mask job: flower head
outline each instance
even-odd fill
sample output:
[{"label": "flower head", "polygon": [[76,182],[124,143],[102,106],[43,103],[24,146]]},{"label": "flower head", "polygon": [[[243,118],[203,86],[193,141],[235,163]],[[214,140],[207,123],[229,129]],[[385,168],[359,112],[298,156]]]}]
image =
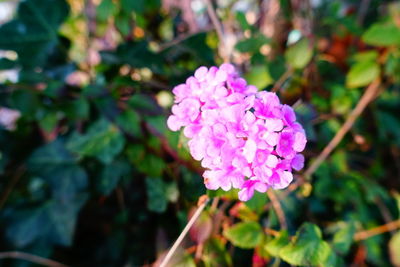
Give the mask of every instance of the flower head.
[{"label": "flower head", "polygon": [[249,85],[238,74],[232,64],[223,64],[219,68],[215,67],[208,68],[204,67],[198,68],[193,75],[187,79],[185,84],[178,85],[173,90],[175,97],[175,103],[172,109],[172,115],[168,118],[167,125],[172,131],[177,131],[183,127],[185,136],[189,138],[188,146],[194,159],[199,160],[206,170],[203,175],[205,186],[209,189],[214,190],[221,188],[226,191],[235,188],[239,189],[239,200],[248,201],[253,196],[254,191],[265,192],[268,188],[279,189],[286,188],[293,179],[292,169],[299,171],[304,167],[304,156],[298,153],[303,151],[307,141],[303,127],[297,122],[295,113],[290,106],[281,104],[278,96],[274,93],[263,91],[259,93],[255,86]]}]

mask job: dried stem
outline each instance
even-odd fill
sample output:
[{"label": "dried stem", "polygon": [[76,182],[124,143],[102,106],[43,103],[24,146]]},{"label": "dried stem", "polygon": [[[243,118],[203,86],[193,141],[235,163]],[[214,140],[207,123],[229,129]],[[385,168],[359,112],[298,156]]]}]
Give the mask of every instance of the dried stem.
[{"label": "dried stem", "polygon": [[358,232],[354,235],[354,240],[357,241],[364,240],[374,236],[377,235],[395,230],[399,228],[400,228],[400,218],[399,220],[393,221],[389,223],[364,231]]},{"label": "dried stem", "polygon": [[287,230],[287,223],[283,209],[278,198],[272,190],[268,190],[267,192],[268,196],[270,199],[273,207],[276,213],[282,229]]},{"label": "dried stem", "polygon": [[376,96],[379,89],[380,84],[380,80],[376,80],[368,86],[365,92],[359,101],[356,106],[352,111],[345,122],[330,142],[324,149],[320,154],[312,163],[304,173],[306,179],[310,177],[326,159],[337,145],[339,144],[345,135],[351,128],[356,120],[361,114],[367,106]]},{"label": "dried stem", "polygon": [[55,261],[50,259],[45,258],[31,254],[23,252],[15,251],[8,251],[6,252],[0,252],[0,259],[4,259],[9,258],[18,259],[27,261],[44,266],[53,267],[68,267],[68,266]]},{"label": "dried stem", "polygon": [[159,267],[166,267],[169,261],[190,229],[193,225],[200,215],[202,211],[203,211],[209,200],[207,197],[206,199],[200,202],[203,202],[198,204],[200,204],[195,212],[181,233],[165,257],[162,261]]}]

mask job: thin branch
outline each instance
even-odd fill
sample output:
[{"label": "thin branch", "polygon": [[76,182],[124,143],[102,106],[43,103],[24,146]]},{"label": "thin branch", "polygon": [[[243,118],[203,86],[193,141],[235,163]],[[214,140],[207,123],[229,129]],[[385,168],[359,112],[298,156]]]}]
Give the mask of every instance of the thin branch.
[{"label": "thin branch", "polygon": [[10,258],[23,260],[27,261],[44,266],[53,267],[68,267],[68,266],[50,259],[45,258],[31,254],[23,252],[15,251],[9,251],[5,252],[0,252],[0,259],[5,259]]},{"label": "thin branch", "polygon": [[367,106],[376,96],[380,86],[380,80],[376,80],[368,86],[365,92],[359,101],[356,106],[352,111],[345,122],[330,142],[324,149],[320,154],[312,163],[304,173],[304,177],[307,179],[311,176],[326,159],[337,145],[339,144],[346,134],[352,127],[357,118],[358,118]]},{"label": "thin branch", "polygon": [[276,82],[271,90],[273,92],[277,92],[282,86],[287,79],[292,75],[293,71],[293,69],[289,67]]},{"label": "thin branch", "polygon": [[264,228],[264,232],[268,235],[270,235],[274,237],[278,237],[280,234],[280,232],[273,229],[268,228]]},{"label": "thin branch", "polygon": [[[383,218],[386,223],[391,223],[389,222],[393,221],[393,218],[390,212],[390,211],[383,201],[381,197],[376,197],[375,202],[379,209],[380,213],[381,213]],[[393,236],[394,232],[394,231],[392,231],[391,233]]]},{"label": "thin branch", "polygon": [[206,33],[213,29],[213,27],[211,27],[203,30],[190,33],[179,36],[175,39],[171,40],[171,41],[166,43],[160,44],[158,52],[161,52],[173,46],[177,45],[194,36],[201,33]]},{"label": "thin branch", "polygon": [[16,170],[16,171],[11,180],[8,184],[5,190],[0,199],[0,210],[2,209],[12,191],[22,176],[25,171],[25,167],[21,166]]},{"label": "thin branch", "polygon": [[356,120],[361,114],[370,102],[372,102],[379,93],[380,84],[380,80],[376,80],[366,88],[365,92],[359,101],[356,106],[352,111],[345,122],[330,142],[306,170],[303,175],[298,177],[299,178],[286,189],[281,195],[286,196],[297,189],[300,186],[305,183],[318,168],[326,159],[337,145],[339,144],[345,135],[351,128]]},{"label": "thin branch", "polygon": [[224,53],[224,55],[221,55],[224,61],[225,62],[229,62],[229,58],[228,51],[225,38],[224,37],[223,27],[221,22],[220,22],[214,9],[212,4],[211,0],[204,0],[207,7],[207,11],[211,20],[212,24],[213,24],[218,36],[218,38],[222,45]]},{"label": "thin branch", "polygon": [[199,202],[201,202],[196,211],[187,224],[167,254],[159,266],[160,267],[166,267],[171,258],[188,232],[200,215],[209,201],[208,197]]},{"label": "thin branch", "polygon": [[400,228],[400,218],[399,220],[393,221],[389,223],[364,231],[358,232],[354,235],[354,240],[357,241],[364,240],[374,236],[377,235],[395,230],[399,228]]},{"label": "thin branch", "polygon": [[270,199],[273,207],[276,213],[282,229],[287,230],[287,223],[285,215],[279,200],[278,198],[272,190],[268,190],[267,192],[268,196]]}]

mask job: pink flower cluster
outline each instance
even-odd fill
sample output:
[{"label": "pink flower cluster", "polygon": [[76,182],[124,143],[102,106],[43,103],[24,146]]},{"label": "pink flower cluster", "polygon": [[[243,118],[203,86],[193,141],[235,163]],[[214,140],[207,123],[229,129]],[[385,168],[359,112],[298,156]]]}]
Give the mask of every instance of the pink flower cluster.
[{"label": "pink flower cluster", "polygon": [[256,86],[248,85],[246,81],[238,75],[233,65],[229,64],[224,64],[219,67],[201,67],[196,70],[194,76],[189,77],[185,84],[181,84],[172,89],[175,96],[175,103],[172,108],[172,113],[167,122],[169,128],[175,132],[184,126],[184,135],[190,139],[188,145],[193,158],[200,161],[202,166],[207,169],[203,175],[206,188],[214,190],[221,188],[226,191],[232,188],[240,189],[238,198],[243,201],[249,200],[253,195],[255,190],[265,193],[268,188],[279,189],[285,188],[293,181],[292,169],[299,170],[303,168],[304,158],[299,152],[303,151],[307,142],[304,130],[300,124],[296,122],[296,115],[290,106],[281,104],[279,99],[275,93],[263,91],[258,92]]}]

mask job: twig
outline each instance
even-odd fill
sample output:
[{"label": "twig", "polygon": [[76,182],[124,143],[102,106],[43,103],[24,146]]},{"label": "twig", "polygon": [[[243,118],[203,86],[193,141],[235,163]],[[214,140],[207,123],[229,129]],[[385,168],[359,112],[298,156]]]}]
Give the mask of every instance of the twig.
[{"label": "twig", "polygon": [[160,44],[158,52],[161,52],[184,41],[198,34],[202,33],[206,33],[213,29],[213,27],[212,27],[199,31],[194,32],[179,36],[175,39],[169,42],[162,44]]},{"label": "twig", "polygon": [[358,232],[354,235],[354,240],[357,241],[364,240],[376,235],[377,235],[391,231],[395,230],[399,228],[400,228],[400,218],[399,220],[393,221],[389,223],[364,231]]},{"label": "twig", "polygon": [[280,234],[280,232],[273,229],[268,228],[264,228],[264,231],[265,233],[274,237],[278,237]]},{"label": "twig", "polygon": [[307,180],[311,176],[326,159],[337,145],[339,144],[345,135],[351,128],[356,120],[361,114],[367,106],[375,97],[379,89],[380,84],[380,80],[376,80],[368,86],[365,92],[359,101],[356,106],[352,111],[345,122],[330,142],[324,149],[320,154],[312,163],[304,173],[304,176]]},{"label": "twig", "polygon": [[292,75],[293,71],[293,69],[289,67],[276,82],[271,90],[273,92],[277,92],[282,86],[287,79]]},{"label": "twig", "polygon": [[340,142],[348,131],[349,131],[356,120],[361,114],[368,104],[375,98],[379,91],[380,81],[376,80],[368,86],[365,92],[356,106],[352,111],[349,116],[345,122],[330,142],[318,156],[312,164],[306,170],[302,176],[299,176],[297,180],[289,186],[287,190],[284,191],[283,196],[286,196],[297,189],[300,186],[305,183],[318,168],[321,164],[330,154],[333,150]]},{"label": "twig", "polygon": [[196,211],[191,218],[177,239],[159,266],[160,267],[164,267],[166,266],[180,244],[181,243],[188,232],[202,212],[210,199],[207,198],[199,205]]},{"label": "twig", "polygon": [[224,37],[223,27],[221,22],[220,22],[218,18],[211,2],[211,0],[204,0],[207,7],[207,11],[210,17],[212,24],[213,24],[218,36],[219,41],[221,42],[223,47],[224,55],[221,55],[224,61],[225,62],[229,62],[229,58],[228,51],[225,38]]},{"label": "twig", "polygon": [[268,196],[270,199],[273,207],[276,213],[282,229],[287,230],[287,224],[284,212],[281,205],[279,200],[275,194],[272,190],[268,190],[267,192]]},{"label": "twig", "polygon": [[19,259],[31,262],[37,264],[50,267],[68,267],[68,266],[50,259],[45,258],[31,254],[23,252],[15,251],[9,251],[5,252],[0,252],[0,259],[4,259],[8,258]]},{"label": "twig", "polygon": [[22,176],[25,170],[25,167],[21,166],[20,166],[16,171],[14,175],[11,179],[0,199],[0,210],[2,209],[12,191],[15,186],[18,182]]}]

